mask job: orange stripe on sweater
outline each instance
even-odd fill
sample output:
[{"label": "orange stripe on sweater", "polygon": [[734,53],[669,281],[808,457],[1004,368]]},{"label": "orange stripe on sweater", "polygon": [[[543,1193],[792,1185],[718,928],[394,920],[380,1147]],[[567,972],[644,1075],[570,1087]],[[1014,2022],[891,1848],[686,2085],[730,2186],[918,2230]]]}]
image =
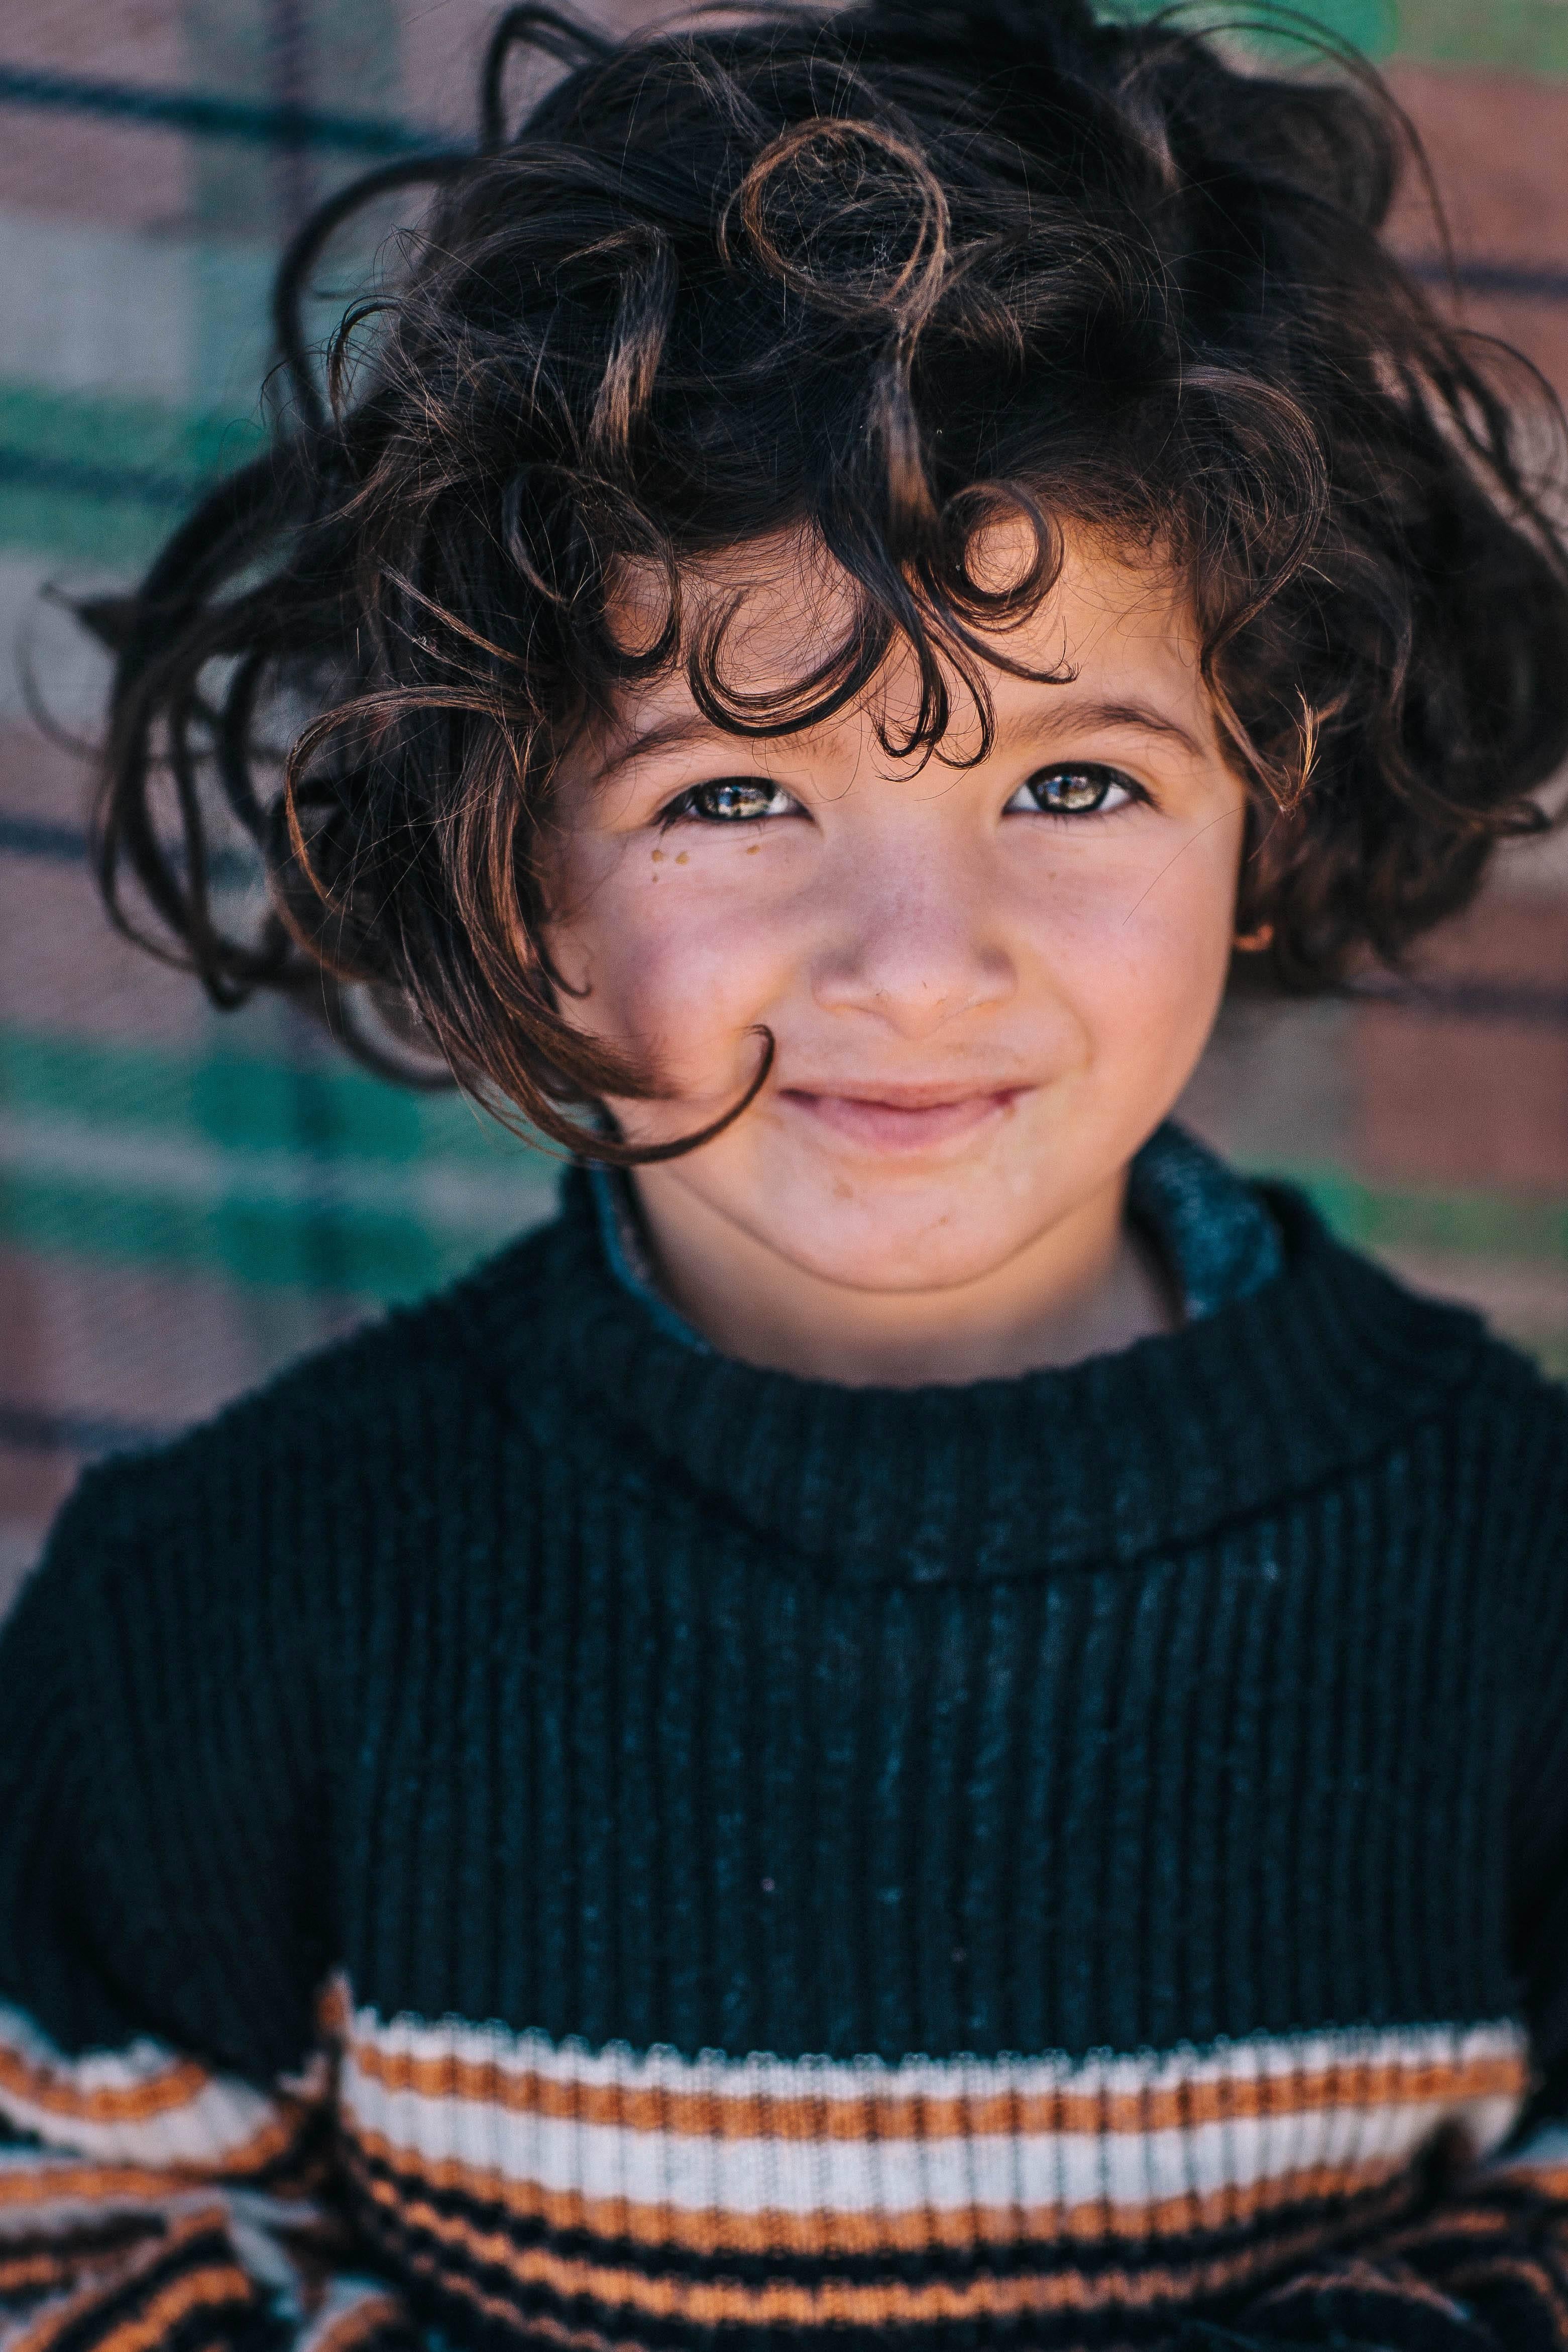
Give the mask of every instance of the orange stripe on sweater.
[{"label": "orange stripe on sweater", "polygon": [[210,2173],[187,2174],[173,2169],[46,2160],[35,2170],[0,2171],[0,2210],[11,2211],[75,2199],[87,2203],[132,2200],[158,2204],[193,2179],[211,2179]]},{"label": "orange stripe on sweater", "polygon": [[[172,2162],[165,2167],[118,2167],[110,2165],[88,2166],[89,2171],[105,2175],[120,2172],[160,2184],[162,2194],[168,2195],[172,2188],[216,2178],[236,2179],[272,2168],[294,2152],[304,2135],[309,2117],[303,2113],[271,2117],[248,2138],[225,2153],[194,2162]],[[4,2178],[0,2175],[0,2204],[5,2202],[9,2190]]]},{"label": "orange stripe on sweater", "polygon": [[349,2352],[385,2327],[409,2327],[408,2315],[394,2295],[388,2294],[369,2294],[319,2330],[307,2330],[298,2342],[297,2352]]},{"label": "orange stripe on sweater", "polygon": [[79,2277],[86,2257],[80,2252],[34,2252],[19,2257],[0,2257],[0,2295],[16,2296],[37,2294],[53,2287],[64,2287]]},{"label": "orange stripe on sweater", "polygon": [[[501,2231],[488,2231],[421,2201],[405,2205],[393,2204],[398,2221],[437,2244],[509,2275],[521,2291],[542,2288],[564,2301],[587,2300],[606,2309],[693,2325],[891,2326],[1100,2310],[1177,2306],[1256,2283],[1280,2268],[1322,2249],[1327,2235],[1321,2221],[1227,2255],[1202,2257],[1184,2266],[1167,2262],[1089,2274],[1063,2266],[910,2285],[900,2281],[861,2283],[830,2278],[810,2285],[783,2279],[752,2286],[733,2280],[684,2281],[562,2254],[548,2247],[518,2245]],[[491,2308],[511,2309],[482,2295],[459,2273],[417,2246],[403,2242],[398,2256],[414,2270],[441,2273],[444,2281]]]},{"label": "orange stripe on sweater", "polygon": [[92,2352],[150,2352],[195,2309],[255,2305],[258,2292],[245,2272],[235,2263],[214,2263],[174,2281],[150,2298],[142,2315],[112,2329],[95,2344]]},{"label": "orange stripe on sweater", "polygon": [[194,2061],[174,2057],[165,2070],[141,2082],[117,2086],[103,2085],[89,2090],[73,2082],[68,2072],[34,2061],[0,2038],[0,2095],[8,2094],[49,2115],[101,2123],[150,2120],[195,2105],[215,2078]]},{"label": "orange stripe on sweater", "polygon": [[1511,2182],[1532,2188],[1552,2201],[1568,2204],[1568,2160],[1558,2158],[1539,2163],[1531,2162],[1527,2150],[1517,2157],[1504,2156],[1494,2160],[1482,2178],[1489,2180],[1494,2179],[1505,2185]]},{"label": "orange stripe on sweater", "polygon": [[1345,2107],[1398,2107],[1519,2096],[1526,2084],[1523,2055],[1500,2053],[1455,2063],[1351,2063],[1294,2073],[1162,2085],[1143,2093],[1062,2092],[937,2095],[873,2092],[853,2098],[749,2092],[685,2091],[642,2085],[563,2082],[542,2074],[452,2058],[421,2058],[352,2037],[347,2055],[361,2075],[386,2090],[567,2121],[702,2139],[776,2138],[798,2142],[920,2140],[1056,2134],[1132,2135],[1230,2121],[1273,2120]]},{"label": "orange stripe on sweater", "polygon": [[[226,2224],[221,2208],[207,2208],[176,2221],[153,2242],[141,2246],[110,2268],[98,2270],[78,2293],[41,2312],[35,2323],[9,2343],[5,2352],[42,2352],[90,2315],[95,2306],[127,2294],[138,2282],[163,2268],[185,2247],[212,2234]],[[202,2269],[220,2269],[240,2283],[247,2294],[255,2294],[237,2263],[203,2265]]]}]

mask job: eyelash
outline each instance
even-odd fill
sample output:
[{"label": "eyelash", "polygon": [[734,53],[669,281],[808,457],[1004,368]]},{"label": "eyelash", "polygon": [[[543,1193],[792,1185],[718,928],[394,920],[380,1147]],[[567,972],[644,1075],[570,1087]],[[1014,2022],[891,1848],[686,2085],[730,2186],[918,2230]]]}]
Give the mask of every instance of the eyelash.
[{"label": "eyelash", "polygon": [[[1109,792],[1120,791],[1125,799],[1116,806],[1148,801],[1148,794],[1128,774],[1103,762],[1065,762],[1036,772],[1011,797],[1004,813],[1039,814],[1068,823],[1117,813],[1103,806]],[[701,805],[704,797],[733,793],[760,798],[763,787],[753,779],[715,779],[689,788],[676,797],[658,816],[661,831],[683,820],[718,826],[763,822],[769,817],[768,806],[744,814],[731,811],[724,815]],[[1100,796],[1091,805],[1079,808],[1050,807],[1036,800],[1034,809],[1013,809],[1013,802],[1039,786],[1071,781],[1088,784]],[[770,795],[770,803],[791,798],[779,787]],[[774,818],[792,810],[773,811]]]},{"label": "eyelash", "polygon": [[[659,814],[658,824],[662,830],[684,819],[718,827],[761,822],[767,816],[766,808],[747,815],[718,815],[699,806],[701,797],[728,792],[760,794],[763,787],[752,779],[717,779],[689,788],[676,797]],[[778,787],[771,795],[772,801],[789,797]]]},{"label": "eyelash", "polygon": [[[1132,777],[1105,762],[1063,762],[1035,772],[1010,799],[1004,813],[1038,814],[1068,823],[1114,815],[1120,807],[1147,802],[1149,795]],[[1036,801],[1034,809],[1013,809],[1013,802],[1039,786],[1068,782],[1086,783],[1100,795],[1092,805],[1078,808],[1051,807]],[[1123,793],[1125,799],[1109,810],[1102,803],[1112,789]]]}]

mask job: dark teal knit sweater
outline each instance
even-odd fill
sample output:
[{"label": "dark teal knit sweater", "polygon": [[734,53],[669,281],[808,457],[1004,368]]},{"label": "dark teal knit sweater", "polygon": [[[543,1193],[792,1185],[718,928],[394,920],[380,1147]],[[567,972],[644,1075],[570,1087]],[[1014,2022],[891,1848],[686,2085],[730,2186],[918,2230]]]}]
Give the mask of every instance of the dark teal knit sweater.
[{"label": "dark teal knit sweater", "polygon": [[[1449,2197],[1479,2195],[1520,2262],[1519,2194],[1555,2228],[1552,2084],[1524,2159],[1468,2181],[1568,2042],[1568,1420],[1562,1397],[1464,1312],[1420,1300],[1332,1241],[1296,1196],[1269,1194],[1279,1257],[1179,1332],[1071,1369],[953,1390],[851,1391],[757,1371],[691,1346],[611,1265],[585,1179],[569,1179],[561,1218],[445,1297],[318,1358],[171,1448],[89,1474],[0,1643],[0,2113],[80,2168],[78,2201],[159,2179],[292,2182],[312,2151],[367,2263],[427,2326],[583,2346],[858,2341],[1164,2344],[1197,2317],[1294,2340],[1521,2346],[1474,2286],[1424,2285],[1455,2336],[1369,2336],[1344,2296],[1410,2287]],[[274,2314],[317,2309],[298,2282],[251,2289]]]}]

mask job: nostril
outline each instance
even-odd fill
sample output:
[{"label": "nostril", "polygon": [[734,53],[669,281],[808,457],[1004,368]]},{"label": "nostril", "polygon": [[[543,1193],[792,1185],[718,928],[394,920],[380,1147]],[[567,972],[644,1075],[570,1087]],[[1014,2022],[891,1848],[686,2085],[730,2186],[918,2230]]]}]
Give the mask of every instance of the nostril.
[{"label": "nostril", "polygon": [[1006,1001],[1016,992],[1016,978],[1011,963],[1005,957],[975,955],[958,960],[935,957],[910,958],[906,950],[871,958],[864,956],[834,963],[818,973],[813,992],[819,1004],[830,1011],[862,1011],[902,1028],[925,1029]]}]

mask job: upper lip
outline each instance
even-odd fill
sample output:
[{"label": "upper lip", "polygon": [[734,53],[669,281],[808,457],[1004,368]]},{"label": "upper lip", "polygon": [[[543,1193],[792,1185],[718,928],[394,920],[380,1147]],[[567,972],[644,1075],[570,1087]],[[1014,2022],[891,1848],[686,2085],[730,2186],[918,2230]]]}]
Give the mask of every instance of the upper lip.
[{"label": "upper lip", "polygon": [[1020,1091],[1021,1080],[916,1082],[830,1082],[812,1085],[797,1082],[780,1088],[782,1092],[811,1096],[831,1097],[911,1111],[946,1107],[963,1101]]}]

